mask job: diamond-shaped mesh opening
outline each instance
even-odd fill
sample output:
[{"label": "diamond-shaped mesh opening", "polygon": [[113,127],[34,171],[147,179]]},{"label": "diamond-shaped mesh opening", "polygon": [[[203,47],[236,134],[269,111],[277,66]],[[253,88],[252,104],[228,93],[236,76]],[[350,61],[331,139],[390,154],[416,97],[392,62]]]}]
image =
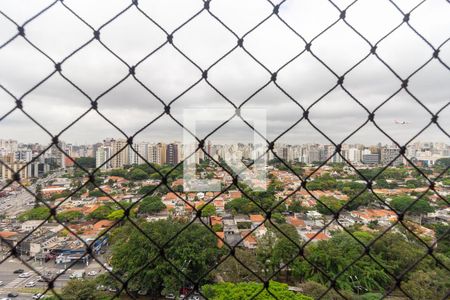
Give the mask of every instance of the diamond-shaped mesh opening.
[{"label": "diamond-shaped mesh opening", "polygon": [[[182,299],[448,299],[450,289],[449,194],[449,104],[448,99],[449,51],[448,0],[407,1],[316,1],[309,3],[290,1],[237,2],[216,0],[190,1],[66,1],[26,3],[5,3],[0,6],[0,233],[0,296],[14,297],[16,293],[38,299],[44,294],[56,299],[161,298]],[[184,109],[201,110],[210,115],[216,107],[229,111],[196,129],[186,122]],[[251,143],[241,140],[230,148],[220,140],[258,135],[262,144],[257,157],[251,155]],[[260,132],[245,110],[254,107],[267,109],[266,131]],[[194,176],[197,181],[214,179],[222,184],[218,190],[191,190],[187,182]],[[267,183],[245,177],[263,157],[266,161]],[[230,153],[242,155],[239,170],[225,160]],[[184,177],[189,157],[194,158],[195,173]],[[190,148],[180,142],[186,134],[197,144]],[[254,182],[265,191],[250,188]]]}]

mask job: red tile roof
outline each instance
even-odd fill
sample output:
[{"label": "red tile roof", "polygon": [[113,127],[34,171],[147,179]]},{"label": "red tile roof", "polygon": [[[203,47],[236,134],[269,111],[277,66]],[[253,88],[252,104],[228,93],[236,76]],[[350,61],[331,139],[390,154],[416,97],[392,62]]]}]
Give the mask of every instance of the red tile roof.
[{"label": "red tile roof", "polygon": [[258,214],[259,215],[249,215],[250,221],[254,223],[262,223],[264,221],[264,217],[263,216]]},{"label": "red tile roof", "polygon": [[310,239],[317,240],[326,240],[330,238],[329,236],[322,232],[320,232],[317,236],[313,236],[317,233],[313,233],[313,232],[311,233],[306,233],[305,235],[310,241]]},{"label": "red tile roof", "polygon": [[0,231],[0,237],[3,238],[7,238],[17,235],[17,233],[16,232],[4,231]]},{"label": "red tile roof", "polygon": [[289,223],[295,227],[304,227],[306,226],[304,221],[295,217],[289,217],[288,219],[288,223]]}]

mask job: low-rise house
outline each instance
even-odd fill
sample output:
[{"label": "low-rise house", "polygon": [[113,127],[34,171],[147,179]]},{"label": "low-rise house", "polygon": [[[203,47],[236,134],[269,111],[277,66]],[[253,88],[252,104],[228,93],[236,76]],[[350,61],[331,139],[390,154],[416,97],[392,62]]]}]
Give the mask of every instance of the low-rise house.
[{"label": "low-rise house", "polygon": [[216,197],[218,198],[214,199],[213,203],[216,209],[216,212],[219,213],[224,213],[225,211],[225,205],[224,201],[222,197]]},{"label": "low-rise house", "polygon": [[265,219],[262,215],[258,214],[253,214],[255,215],[249,215],[249,218],[252,223],[252,229],[258,226],[265,221]]},{"label": "low-rise house", "polygon": [[211,226],[218,225],[222,225],[222,217],[218,216],[211,216],[210,218],[210,222]]},{"label": "low-rise house", "polygon": [[247,215],[243,215],[242,214],[234,216],[234,219],[236,223],[245,222],[251,222],[251,220],[249,216]]},{"label": "low-rise house", "polygon": [[304,229],[306,228],[306,224],[305,221],[296,217],[288,217],[286,221],[297,229]]},{"label": "low-rise house", "polygon": [[319,233],[315,232],[305,232],[301,234],[301,236],[305,242],[311,240],[311,242],[316,242],[330,239],[330,236],[322,231],[322,232]]},{"label": "low-rise house", "polygon": [[228,195],[230,199],[234,199],[243,197],[242,196],[242,193],[239,191],[229,191]]},{"label": "low-rise house", "polygon": [[383,209],[363,209],[365,210],[353,211],[352,210],[351,215],[355,220],[357,222],[359,222],[365,224],[376,221],[381,225],[387,225],[396,220],[396,215],[394,211]]},{"label": "low-rise house", "polygon": [[0,251],[10,250],[10,246],[15,246],[18,240],[19,235],[18,234],[17,232],[7,231],[0,231]]},{"label": "low-rise house", "polygon": [[249,234],[250,231],[242,231],[241,234],[241,238],[243,238],[242,244],[245,248],[250,249],[256,249],[257,247],[257,241],[254,235],[253,234]]},{"label": "low-rise house", "polygon": [[59,193],[60,193],[67,190],[67,188],[66,187],[56,186],[49,186],[41,189],[41,193],[42,193],[44,197],[48,197],[54,194]]},{"label": "low-rise house", "polygon": [[42,220],[27,220],[29,221],[24,221],[21,225],[21,230],[25,232],[29,232],[32,231],[38,227],[44,222],[46,221]]},{"label": "low-rise house", "polygon": [[218,237],[217,242],[217,246],[218,248],[222,248],[224,244],[223,242],[224,238],[225,237],[224,232],[216,232],[216,234]]}]

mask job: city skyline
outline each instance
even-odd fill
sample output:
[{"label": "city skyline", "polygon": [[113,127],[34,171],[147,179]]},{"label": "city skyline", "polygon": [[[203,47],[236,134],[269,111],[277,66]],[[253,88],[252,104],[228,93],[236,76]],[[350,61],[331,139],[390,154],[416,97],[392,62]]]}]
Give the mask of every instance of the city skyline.
[{"label": "city skyline", "polygon": [[[64,144],[78,147],[87,146],[91,146],[104,143],[104,141],[112,140],[116,140],[127,141],[127,139],[123,137],[107,137],[92,143],[72,143],[68,141],[64,140],[59,140],[59,143],[64,143]],[[387,143],[379,141],[374,141],[371,143],[345,142],[340,145],[359,145],[367,147],[376,146],[395,146],[395,143]],[[174,139],[169,141],[169,139],[165,140],[151,141],[147,140],[133,139],[133,144],[142,143],[154,144],[163,143],[167,144],[174,143],[183,144],[182,139],[178,140]],[[32,142],[23,142],[14,138],[10,138],[0,137],[0,141],[11,141],[15,142],[19,145],[40,145],[42,146],[49,145],[53,142],[49,141],[48,143]],[[410,146],[418,143],[421,144],[437,144],[450,145],[450,142],[441,141],[435,140],[414,140],[407,144]],[[275,142],[275,144],[284,145],[298,146],[307,145],[333,145],[329,142],[327,143],[315,142],[295,143],[283,142]],[[222,142],[214,143],[209,139],[204,140],[206,146],[209,142],[213,145],[236,145],[234,144],[252,145],[253,143],[246,141],[238,141],[231,143]]]},{"label": "city skyline", "polygon": [[139,142],[135,141],[130,145],[126,139],[105,138],[101,143],[77,146],[61,141],[58,146],[63,152],[53,145],[45,152],[46,146],[38,144],[22,144],[15,140],[0,139],[0,158],[1,162],[0,179],[11,179],[13,175],[12,171],[20,171],[20,178],[39,177],[57,167],[64,168],[74,166],[73,160],[81,158],[90,158],[94,159],[91,166],[103,170],[108,170],[149,163],[161,165],[176,165],[182,162],[188,167],[193,163],[197,164],[209,157],[216,161],[222,159],[230,163],[238,162],[242,159],[262,159],[262,164],[266,165],[268,161],[279,158],[288,163],[297,163],[314,164],[319,162],[336,163],[349,163],[361,166],[391,165],[396,166],[410,164],[410,160],[419,165],[426,166],[432,166],[437,160],[450,157],[450,147],[447,143],[418,142],[408,145],[405,150],[404,156],[400,156],[401,152],[400,148],[395,145],[384,145],[342,144],[338,154],[335,146],[331,144],[307,144],[295,145],[276,143],[271,151],[268,147],[261,147],[253,143],[215,144],[207,140],[202,148],[195,151],[190,144],[184,144],[180,142],[162,143]]}]

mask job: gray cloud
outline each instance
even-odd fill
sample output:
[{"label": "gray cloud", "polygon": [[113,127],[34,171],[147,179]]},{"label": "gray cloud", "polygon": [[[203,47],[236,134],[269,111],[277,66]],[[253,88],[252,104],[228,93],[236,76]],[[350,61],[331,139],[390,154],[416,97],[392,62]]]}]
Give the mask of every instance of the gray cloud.
[{"label": "gray cloud", "polygon": [[[56,74],[23,99],[24,110],[55,134],[91,107],[89,100],[59,75]],[[93,31],[58,3],[24,27],[27,38],[57,62],[91,39]],[[167,104],[202,77],[201,72],[168,43],[136,67],[136,77]],[[93,42],[62,63],[62,74],[71,80],[92,98],[96,98],[128,74],[128,67],[97,42]],[[134,65],[166,41],[166,34],[133,7],[116,20],[101,29],[101,41],[130,65]],[[132,134],[163,112],[163,104],[130,77],[98,100],[99,111],[128,134]],[[204,10],[197,18],[174,33],[174,44],[204,70],[238,44],[236,38]],[[237,48],[208,71],[208,81],[232,102],[239,105],[270,80],[270,74],[241,49]],[[0,50],[0,84],[19,98],[54,69],[53,63],[19,37]],[[337,78],[309,53],[305,52],[277,73],[277,83],[305,109],[336,84]],[[274,15],[243,39],[245,48],[273,72],[304,50],[305,42],[291,31]],[[311,121],[338,143],[367,119],[367,113],[339,87],[310,109]],[[340,20],[336,25],[312,42],[311,51],[340,76],[370,52],[370,46]],[[344,87],[371,111],[400,88],[401,82],[375,56],[371,56],[345,76]],[[404,79],[433,56],[433,50],[404,23],[396,32],[378,44],[377,54]],[[375,114],[377,124],[400,141],[406,142],[428,123],[431,116],[403,90]],[[373,44],[403,21],[403,15],[388,1],[359,0],[346,11],[346,20]],[[302,1],[288,0],[280,7],[280,16],[308,42],[324,29],[339,18],[339,11],[327,1]],[[408,89],[434,113],[447,104],[450,98],[450,71],[436,60],[432,61],[410,79]],[[267,109],[268,138],[272,140],[302,116],[302,110],[271,83],[244,106]],[[240,37],[273,12],[272,6],[267,1],[213,0],[210,10]],[[412,12],[410,23],[435,47],[439,47],[450,35],[450,7],[446,1],[430,0]],[[201,0],[139,1],[141,9],[170,33],[204,6]],[[78,143],[94,143],[108,136],[119,137],[120,133],[92,110],[88,115],[61,136],[67,141]],[[96,29],[129,5],[130,1],[111,1],[65,0],[66,4]],[[229,103],[203,81],[172,103],[172,115],[181,120],[183,109],[199,107],[231,107]],[[26,142],[48,142],[49,136],[17,111],[0,122],[0,137],[13,138]],[[136,137],[141,140],[156,141],[182,140],[182,130],[173,120],[165,116]],[[52,1],[1,1],[0,10],[21,24]],[[279,141],[292,143],[325,142],[324,138],[303,121]],[[352,138],[351,142],[373,143],[388,140],[371,125]],[[248,127],[238,122],[220,130],[215,137],[223,140],[227,137],[248,136]],[[0,15],[0,45],[16,33],[16,27]],[[14,106],[14,99],[0,89],[0,113],[4,114]],[[448,141],[448,137],[434,127],[420,139]],[[450,107],[439,114],[442,128],[449,130]],[[441,48],[440,57],[448,65],[450,61],[450,42]],[[395,1],[404,12],[413,8],[419,1]],[[393,123],[395,119],[411,121],[404,126]],[[351,1],[335,1],[341,9]],[[218,124],[205,124],[202,133]]]}]

